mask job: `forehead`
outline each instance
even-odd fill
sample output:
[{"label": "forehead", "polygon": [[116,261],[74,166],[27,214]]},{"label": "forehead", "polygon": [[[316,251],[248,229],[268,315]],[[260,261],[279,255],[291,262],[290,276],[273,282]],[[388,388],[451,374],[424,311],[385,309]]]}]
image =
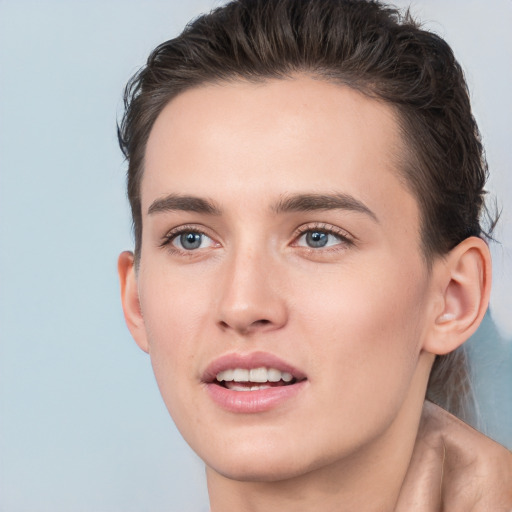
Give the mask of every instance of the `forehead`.
[{"label": "forehead", "polygon": [[404,202],[402,211],[383,211],[382,215],[403,215],[406,208],[414,221],[418,219],[416,202],[401,181],[398,166],[403,144],[393,109],[385,103],[374,100],[350,88],[304,76],[291,79],[266,81],[259,83],[241,81],[201,86],[180,94],[167,105],[155,122],[146,147],[145,170],[141,189],[143,216],[154,198],[173,193],[211,197],[219,202],[239,198],[246,211],[252,205],[261,211],[263,203],[273,201],[284,193],[335,192],[348,193],[379,208],[387,203]]}]

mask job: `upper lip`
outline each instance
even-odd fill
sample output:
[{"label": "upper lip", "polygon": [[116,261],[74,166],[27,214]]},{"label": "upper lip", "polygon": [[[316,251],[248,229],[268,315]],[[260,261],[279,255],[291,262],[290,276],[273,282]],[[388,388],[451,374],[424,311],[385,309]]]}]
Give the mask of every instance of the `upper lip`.
[{"label": "upper lip", "polygon": [[261,368],[259,367],[271,368],[290,373],[298,381],[303,380],[307,377],[303,372],[284,361],[276,355],[264,352],[253,352],[244,354],[236,353],[229,353],[221,356],[211,362],[203,373],[202,378],[203,382],[210,383],[215,381],[218,373],[225,370],[239,368],[244,369]]}]

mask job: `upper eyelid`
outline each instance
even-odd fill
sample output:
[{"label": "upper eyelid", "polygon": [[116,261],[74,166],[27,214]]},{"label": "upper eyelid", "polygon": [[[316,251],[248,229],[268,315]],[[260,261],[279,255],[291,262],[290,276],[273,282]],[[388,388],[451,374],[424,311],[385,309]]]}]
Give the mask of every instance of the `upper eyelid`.
[{"label": "upper eyelid", "polygon": [[334,225],[322,222],[313,222],[315,223],[304,224],[295,229],[295,238],[307,232],[316,230],[339,236],[347,239],[353,241],[358,239],[347,230]]},{"label": "upper eyelid", "polygon": [[183,233],[192,232],[200,234],[205,236],[215,241],[215,237],[210,233],[208,229],[204,226],[193,224],[186,224],[184,225],[177,226],[169,230],[163,235],[161,239],[160,246],[164,246],[170,243],[178,236]]},{"label": "upper eyelid", "polygon": [[175,234],[180,234],[184,232],[194,232],[206,235],[207,236],[211,236],[208,234],[210,230],[206,227],[201,225],[195,224],[183,224],[185,225],[180,225],[170,229],[165,233],[164,237],[169,237],[177,235]]}]

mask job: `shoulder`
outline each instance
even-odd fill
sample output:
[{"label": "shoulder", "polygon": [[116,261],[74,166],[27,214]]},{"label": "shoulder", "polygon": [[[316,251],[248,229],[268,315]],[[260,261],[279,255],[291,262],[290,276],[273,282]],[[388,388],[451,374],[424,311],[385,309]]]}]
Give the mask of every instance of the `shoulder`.
[{"label": "shoulder", "polygon": [[476,512],[512,512],[512,453],[505,448],[431,402],[425,401],[413,455],[397,510],[405,510],[402,505],[420,511],[448,510],[452,512],[462,512],[470,510]]}]

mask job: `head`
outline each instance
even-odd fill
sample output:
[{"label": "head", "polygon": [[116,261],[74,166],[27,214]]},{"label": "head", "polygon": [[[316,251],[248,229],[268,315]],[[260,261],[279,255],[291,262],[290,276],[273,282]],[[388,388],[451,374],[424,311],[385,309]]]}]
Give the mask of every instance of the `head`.
[{"label": "head", "polygon": [[[206,124],[212,123],[212,105],[217,104],[229,109],[230,99],[248,116],[257,113],[247,107],[244,97],[257,101],[271,113],[272,98],[281,98],[284,119],[294,114],[285,99],[295,99],[298,110],[318,93],[332,98],[342,112],[360,109],[361,115],[350,118],[355,131],[342,133],[356,141],[358,122],[372,124],[372,115],[376,116],[375,124],[395,135],[376,144],[393,175],[393,182],[382,183],[382,193],[400,191],[404,215],[409,215],[417,229],[410,239],[422,263],[410,276],[423,284],[410,295],[401,297],[400,307],[413,300],[425,307],[432,283],[430,276],[455,254],[462,255],[465,241],[482,236],[480,222],[487,171],[477,127],[471,112],[468,94],[462,71],[447,43],[433,34],[422,30],[408,15],[402,16],[395,10],[372,1],[330,0],[243,0],[230,3],[192,22],[180,36],[161,45],[151,54],[146,65],[128,84],[125,97],[126,111],[119,130],[120,145],[128,161],[128,193],[132,211],[135,237],[134,272],[151,274],[144,267],[145,226],[143,220],[149,206],[166,209],[153,201],[159,197],[151,187],[156,183],[147,174],[166,144],[162,133],[173,133],[182,145],[194,130],[187,118],[187,110],[200,118],[204,111]],[[286,322],[280,316],[280,303],[256,320],[260,332],[282,329]],[[433,352],[444,357],[476,328],[486,304],[485,296],[470,323],[455,343]],[[419,320],[401,335],[413,337],[425,327]],[[142,195],[143,181],[153,194],[152,203],[143,205]],[[431,394],[443,401],[435,386],[446,387],[433,373]],[[151,352],[149,338],[160,335],[147,326],[144,348]],[[336,146],[335,122],[329,123],[325,125],[334,128],[324,138]],[[153,361],[156,373],[167,371],[161,358]],[[194,204],[195,212],[217,208],[209,204]],[[458,311],[443,311],[436,316],[450,320]],[[225,330],[237,322],[224,319],[218,324]],[[162,195],[173,193],[175,208],[178,191],[161,190]],[[212,231],[210,251],[219,242]],[[360,213],[364,208],[352,202],[352,210]],[[337,104],[337,91],[343,91],[343,98]],[[454,284],[452,297],[461,295]],[[370,131],[363,134],[366,138],[378,135]],[[461,377],[460,367],[451,374]],[[309,211],[322,210],[309,204]],[[227,110],[226,119],[235,121]],[[289,184],[294,176],[285,174]],[[270,179],[263,171],[260,179]],[[201,133],[201,122],[194,128]],[[167,155],[167,165],[174,157]],[[308,118],[309,127],[316,121]],[[222,110],[215,113],[221,119]]]}]

